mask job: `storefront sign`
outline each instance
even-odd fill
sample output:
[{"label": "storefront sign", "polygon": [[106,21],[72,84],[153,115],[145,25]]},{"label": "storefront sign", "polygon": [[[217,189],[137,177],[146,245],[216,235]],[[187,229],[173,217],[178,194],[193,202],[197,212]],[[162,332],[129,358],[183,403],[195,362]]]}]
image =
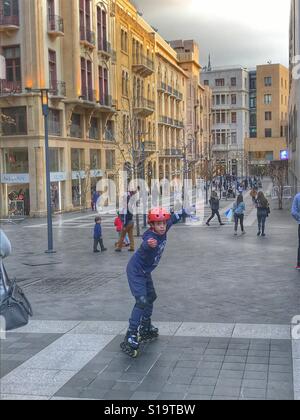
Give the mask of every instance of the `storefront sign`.
[{"label": "storefront sign", "polygon": [[58,182],[65,181],[66,179],[66,172],[53,172],[50,174],[50,178],[51,182]]},{"label": "storefront sign", "polygon": [[1,183],[4,184],[29,184],[29,174],[1,174]]},{"label": "storefront sign", "polygon": [[73,171],[72,174],[72,180],[83,179],[87,178],[86,177],[86,172],[84,171]]},{"label": "storefront sign", "polygon": [[91,170],[90,173],[90,177],[93,178],[103,177],[103,171],[101,170],[94,169],[96,170]]}]

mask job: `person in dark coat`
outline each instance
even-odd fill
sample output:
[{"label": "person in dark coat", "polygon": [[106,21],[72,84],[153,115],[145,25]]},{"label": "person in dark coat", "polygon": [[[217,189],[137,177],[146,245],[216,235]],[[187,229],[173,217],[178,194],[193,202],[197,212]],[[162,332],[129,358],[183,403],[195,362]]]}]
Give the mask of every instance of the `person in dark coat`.
[{"label": "person in dark coat", "polygon": [[219,207],[220,207],[218,196],[216,192],[213,192],[209,201],[212,213],[211,217],[210,217],[206,223],[207,226],[210,226],[210,222],[216,215],[218,218],[218,220],[221,226],[225,225],[224,224],[221,219],[219,211]]}]

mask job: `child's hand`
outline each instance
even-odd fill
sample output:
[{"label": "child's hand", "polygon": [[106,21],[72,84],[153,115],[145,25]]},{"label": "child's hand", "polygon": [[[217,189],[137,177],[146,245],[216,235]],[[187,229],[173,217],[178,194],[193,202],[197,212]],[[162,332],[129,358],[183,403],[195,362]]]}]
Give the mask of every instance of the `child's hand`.
[{"label": "child's hand", "polygon": [[158,244],[157,240],[156,240],[152,238],[147,241],[148,245],[152,248],[156,248]]}]

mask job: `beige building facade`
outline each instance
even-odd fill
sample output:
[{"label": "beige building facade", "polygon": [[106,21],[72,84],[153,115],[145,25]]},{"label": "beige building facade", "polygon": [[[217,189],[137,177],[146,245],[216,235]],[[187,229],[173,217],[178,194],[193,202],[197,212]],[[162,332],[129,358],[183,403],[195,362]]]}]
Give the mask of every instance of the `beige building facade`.
[{"label": "beige building facade", "polygon": [[209,153],[210,131],[210,90],[200,85],[199,49],[194,42],[183,43],[184,49],[193,49],[187,60],[178,48],[173,48],[141,17],[133,4],[127,0],[30,0],[26,2],[14,0],[0,0],[0,56],[2,65],[0,73],[0,110],[1,116],[0,159],[1,170],[0,197],[1,215],[21,213],[32,216],[42,216],[46,214],[45,143],[44,121],[39,88],[49,89],[49,136],[52,209],[56,212],[66,212],[89,206],[98,181],[108,178],[118,183],[120,171],[126,170],[130,179],[133,175],[144,177],[150,187],[152,179],[172,178],[184,172],[186,161],[195,180],[197,164]]}]

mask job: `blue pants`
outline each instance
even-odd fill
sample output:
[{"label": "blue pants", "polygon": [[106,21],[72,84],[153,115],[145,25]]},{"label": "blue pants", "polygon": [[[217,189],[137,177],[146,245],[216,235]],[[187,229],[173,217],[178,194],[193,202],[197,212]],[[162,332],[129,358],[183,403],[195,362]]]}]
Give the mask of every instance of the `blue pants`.
[{"label": "blue pants", "polygon": [[135,298],[136,302],[129,320],[129,329],[133,331],[137,331],[142,319],[150,319],[152,315],[153,311],[153,303],[157,297],[153,283],[152,279],[151,274],[144,273],[143,271],[135,268],[129,264],[127,268],[127,273],[129,285],[132,294]]}]

